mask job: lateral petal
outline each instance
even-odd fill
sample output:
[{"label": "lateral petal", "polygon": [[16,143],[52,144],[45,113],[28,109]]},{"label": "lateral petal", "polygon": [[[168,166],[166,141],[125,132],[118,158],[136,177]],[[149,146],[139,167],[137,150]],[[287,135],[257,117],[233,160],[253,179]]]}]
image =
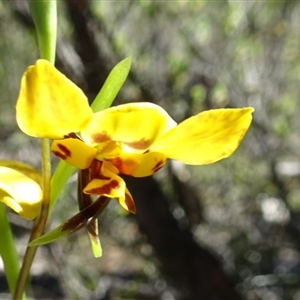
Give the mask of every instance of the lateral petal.
[{"label": "lateral petal", "polygon": [[0,200],[12,209],[23,217],[30,220],[36,218],[40,211],[43,196],[41,188],[38,183],[29,177],[18,171],[10,168],[0,166]]},{"label": "lateral petal", "polygon": [[95,113],[92,120],[86,128],[81,133],[83,140],[88,144],[93,146],[104,142],[111,141],[120,142],[125,149],[134,152],[143,152],[149,148],[152,143],[172,128],[176,126],[176,122],[159,106],[151,103],[131,103],[114,107]]},{"label": "lateral petal", "polygon": [[51,146],[52,153],[59,157],[68,163],[79,169],[85,169],[89,168],[91,164],[97,153],[97,149],[88,146],[82,141],[78,139],[72,138],[68,138],[66,139],[58,140],[54,140]]},{"label": "lateral petal", "polygon": [[92,111],[88,104],[88,100],[84,94],[79,88],[47,61],[40,59],[32,66],[28,67],[21,80],[21,87],[16,107],[16,114],[17,122],[21,130],[28,135],[35,137],[57,139],[62,138],[71,132],[78,132],[87,126],[93,115]]},{"label": "lateral petal", "polygon": [[243,108],[241,109],[219,109],[206,111],[199,114],[184,121],[164,135],[151,146],[150,151],[154,151],[162,153],[168,158],[180,161],[186,164],[197,165],[209,164],[230,156],[235,151],[251,124],[253,108]]}]

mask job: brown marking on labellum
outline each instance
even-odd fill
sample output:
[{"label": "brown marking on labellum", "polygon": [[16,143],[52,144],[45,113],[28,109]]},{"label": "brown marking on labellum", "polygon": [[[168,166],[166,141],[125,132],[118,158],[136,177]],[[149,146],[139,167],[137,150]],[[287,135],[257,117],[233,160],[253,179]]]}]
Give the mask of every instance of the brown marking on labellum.
[{"label": "brown marking on labellum", "polygon": [[57,143],[58,148],[61,150],[66,157],[71,157],[71,151],[65,146],[59,143]]},{"label": "brown marking on labellum", "polygon": [[141,149],[146,149],[151,145],[151,141],[149,140],[147,140],[143,138],[139,141],[129,142],[124,142],[122,143],[134,149],[143,150]]},{"label": "brown marking on labellum", "polygon": [[126,193],[125,196],[125,203],[129,211],[134,214],[136,213],[136,210],[134,202],[132,198],[129,194]]},{"label": "brown marking on labellum", "polygon": [[111,139],[109,135],[108,136],[106,132],[101,132],[103,133],[95,133],[91,136],[93,141],[96,143],[100,143],[104,142],[112,140]]},{"label": "brown marking on labellum", "polygon": [[67,158],[67,156],[60,152],[56,151],[52,151],[52,153],[63,160],[66,160]]},{"label": "brown marking on labellum", "polygon": [[156,172],[161,168],[164,166],[164,161],[162,160],[157,163],[156,164],[152,169],[155,173]]},{"label": "brown marking on labellum", "polygon": [[111,190],[116,189],[120,187],[119,182],[117,180],[113,180],[107,184],[103,185],[103,186],[92,189],[85,191],[88,192],[90,194],[97,194],[102,195],[106,194],[109,195],[111,191]]}]

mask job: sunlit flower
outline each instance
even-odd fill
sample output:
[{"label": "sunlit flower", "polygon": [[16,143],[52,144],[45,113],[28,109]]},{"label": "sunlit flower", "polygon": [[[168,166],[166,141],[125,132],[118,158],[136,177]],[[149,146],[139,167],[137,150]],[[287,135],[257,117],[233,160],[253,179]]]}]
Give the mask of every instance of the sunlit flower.
[{"label": "sunlit flower", "polygon": [[4,203],[13,210],[21,216],[27,219],[31,220],[37,217],[39,213],[41,208],[42,198],[42,192],[41,188],[39,184],[40,180],[40,176],[36,170],[29,166],[25,164],[19,162],[9,161],[0,161],[0,201]]},{"label": "sunlit flower", "polygon": [[21,130],[30,136],[42,138],[49,138],[54,140],[51,147],[52,152],[67,162],[80,169],[90,169],[90,181],[84,189],[84,193],[101,195],[113,198],[118,198],[121,205],[128,210],[134,212],[134,203],[124,181],[118,174],[124,174],[136,177],[143,177],[151,175],[163,167],[168,158],[180,161],[187,164],[196,165],[209,164],[230,156],[237,148],[250,125],[252,117],[253,108],[229,109],[218,109],[203,112],[178,124],[159,106],[149,103],[131,103],[110,108],[99,112],[93,113],[88,104],[88,100],[81,90],[45,60],[38,60],[36,64],[28,68],[22,79],[20,92],[17,104],[17,121]]}]

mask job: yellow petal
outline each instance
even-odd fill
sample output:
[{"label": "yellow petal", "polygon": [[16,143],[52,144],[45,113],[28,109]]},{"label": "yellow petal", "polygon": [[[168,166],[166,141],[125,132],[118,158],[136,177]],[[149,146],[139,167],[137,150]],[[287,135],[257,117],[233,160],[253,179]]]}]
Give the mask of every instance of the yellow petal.
[{"label": "yellow petal", "polygon": [[133,154],[129,153],[122,153],[119,157],[112,159],[108,159],[119,171],[122,174],[130,175],[134,177],[144,177],[152,175],[162,167],[163,167],[166,161],[165,155],[155,152],[149,152],[144,154],[136,153]]},{"label": "yellow petal", "polygon": [[41,206],[42,200],[42,191],[38,183],[22,173],[16,170],[6,167],[0,167],[0,200],[23,217],[30,220],[35,218],[39,214]]},{"label": "yellow petal", "polygon": [[133,198],[127,188],[126,189],[125,194],[124,196],[119,198],[119,202],[122,207],[128,211],[135,214],[136,212],[135,204],[134,203]]},{"label": "yellow petal", "polygon": [[97,153],[97,149],[90,147],[80,140],[75,138],[68,138],[66,139],[53,141],[51,148],[52,153],[79,169],[85,169],[89,168],[91,164]]},{"label": "yellow petal", "polygon": [[98,178],[92,179],[84,189],[83,192],[87,194],[91,194],[102,195],[111,198],[117,198],[124,197],[126,188],[125,183],[122,178],[107,169],[103,168],[102,167],[101,173]]},{"label": "yellow petal", "polygon": [[17,118],[17,122],[21,130],[27,134],[34,137],[55,139],[62,138],[66,135],[72,132],[79,132],[88,124],[91,119],[93,114],[86,97],[81,90],[54,67],[50,63],[45,60],[38,60],[34,66],[30,66],[23,75],[21,83],[21,87],[16,107]]},{"label": "yellow petal", "polygon": [[40,173],[36,169],[29,165],[25,163],[17,161],[9,160],[0,160],[0,166],[6,167],[20,172],[32,179],[36,182],[41,186],[42,184],[42,177]]},{"label": "yellow petal", "polygon": [[87,143],[93,146],[108,141],[121,142],[128,151],[139,152],[145,152],[153,142],[176,125],[176,123],[161,107],[151,103],[131,103],[110,108],[99,112],[94,115],[92,120],[86,128],[81,133],[83,140]]},{"label": "yellow petal", "polygon": [[244,108],[240,109],[219,109],[207,111],[201,113],[184,121],[164,135],[151,147],[150,151],[154,151],[162,153],[168,158],[180,161],[187,164],[196,165],[209,164],[229,156],[235,151],[245,134],[251,124],[253,108]]}]

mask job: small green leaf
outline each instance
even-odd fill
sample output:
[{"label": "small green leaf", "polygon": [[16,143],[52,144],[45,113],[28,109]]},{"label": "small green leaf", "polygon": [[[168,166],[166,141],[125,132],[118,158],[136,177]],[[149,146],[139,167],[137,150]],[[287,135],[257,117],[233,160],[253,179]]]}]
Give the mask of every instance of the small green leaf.
[{"label": "small green leaf", "polygon": [[[108,204],[111,198],[100,196],[97,200],[64,223],[53,230],[34,240],[29,243],[29,246],[38,246],[50,243],[55,241],[72,233],[77,231],[82,228],[86,226],[89,232],[91,231],[91,225],[92,223]],[[92,232],[93,237],[97,234],[97,238],[91,238],[92,244],[92,248],[94,256],[98,257],[102,255],[102,251],[100,241],[98,237],[98,229],[94,229],[93,234]]]},{"label": "small green leaf", "polygon": [[130,70],[131,64],[131,59],[132,58],[128,57],[117,64],[112,70],[108,76],[103,86],[91,105],[92,111],[97,112],[110,107],[116,96],[123,85],[127,77]]},{"label": "small green leaf", "polygon": [[[123,85],[127,77],[130,70],[131,64],[131,59],[132,58],[128,57],[117,64],[112,70],[108,76],[103,86],[94,100],[91,106],[92,110],[96,112],[109,108]],[[96,258],[102,256],[102,250],[99,238],[98,237],[98,224],[95,219],[94,225],[96,232],[92,233],[89,229],[89,227],[87,227],[91,243],[93,253]]]},{"label": "small green leaf", "polygon": [[98,239],[92,239],[92,238],[90,239],[92,248],[92,251],[95,258],[101,257],[102,255],[102,249],[99,237],[96,238]]},{"label": "small green leaf", "polygon": [[30,247],[34,246],[38,246],[50,243],[55,241],[59,239],[68,235],[74,231],[70,230],[63,230],[64,224],[62,224],[62,225],[36,239],[30,242],[29,245]]}]

